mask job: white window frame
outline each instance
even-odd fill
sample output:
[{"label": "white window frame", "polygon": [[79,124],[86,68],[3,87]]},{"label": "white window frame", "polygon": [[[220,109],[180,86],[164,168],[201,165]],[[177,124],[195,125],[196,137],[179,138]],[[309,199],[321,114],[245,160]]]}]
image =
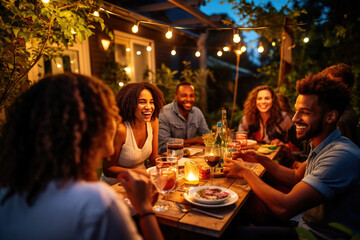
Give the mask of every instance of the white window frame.
[{"label": "white window frame", "polygon": [[[151,74],[149,79],[151,83],[155,83],[155,71],[156,71],[155,64],[155,44],[153,40],[136,36],[116,30],[114,30],[114,39],[115,43],[119,42],[117,43],[123,44],[123,42],[127,42],[131,50],[134,49],[134,44],[144,45],[146,49],[150,42],[152,49],[147,55],[148,57],[147,59],[149,66],[149,70],[151,70],[154,74]],[[130,51],[130,55],[129,60],[130,58],[130,63],[128,64],[131,70],[130,73],[130,82],[136,82],[135,79],[135,72],[136,70],[134,65],[135,59],[135,55],[134,51]]]}]

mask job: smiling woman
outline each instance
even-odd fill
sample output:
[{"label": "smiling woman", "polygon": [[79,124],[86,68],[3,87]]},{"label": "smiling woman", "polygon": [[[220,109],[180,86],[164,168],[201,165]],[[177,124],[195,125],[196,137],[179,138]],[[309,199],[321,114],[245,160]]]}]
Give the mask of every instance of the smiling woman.
[{"label": "smiling woman", "polygon": [[100,179],[112,185],[118,182],[117,177],[120,173],[131,169],[141,174],[148,175],[144,163],[146,159],[150,159],[150,163],[153,165],[155,159],[158,155],[158,136],[159,126],[158,119],[159,113],[164,104],[164,98],[162,92],[154,85],[144,82],[139,83],[131,83],[124,86],[118,93],[116,97],[117,104],[119,108],[119,112],[124,122],[120,124],[116,134],[114,142],[115,152],[109,159],[104,159],[103,164],[103,173]]},{"label": "smiling woman", "polygon": [[279,145],[292,141],[292,143],[297,143],[293,124],[290,118],[286,113],[281,111],[278,102],[277,97],[272,88],[266,85],[262,85],[255,88],[250,92],[244,104],[244,115],[239,125],[239,131],[246,132],[249,138],[254,139],[259,142],[269,144],[271,143]]}]

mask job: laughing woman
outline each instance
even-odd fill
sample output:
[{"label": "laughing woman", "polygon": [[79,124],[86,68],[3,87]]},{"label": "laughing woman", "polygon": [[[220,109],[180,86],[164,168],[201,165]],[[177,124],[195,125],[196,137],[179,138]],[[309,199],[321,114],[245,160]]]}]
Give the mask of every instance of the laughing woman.
[{"label": "laughing woman", "polygon": [[257,87],[250,92],[244,104],[244,108],[243,117],[239,125],[238,131],[246,132],[249,138],[255,140],[260,143],[282,145],[289,142],[291,140],[292,143],[297,142],[292,122],[290,118],[285,112],[281,111],[277,99],[277,97],[273,90],[270,86],[263,85]]},{"label": "laughing woman", "polygon": [[139,83],[131,83],[124,86],[118,93],[116,97],[117,104],[119,108],[119,112],[123,120],[117,131],[114,142],[115,152],[110,158],[103,161],[103,173],[100,179],[111,185],[118,182],[117,177],[119,173],[131,169],[139,173],[147,175],[144,163],[146,159],[150,159],[150,164],[154,165],[155,159],[158,155],[158,134],[159,128],[158,117],[161,109],[165,102],[162,92],[155,86],[149,83],[143,82]]}]

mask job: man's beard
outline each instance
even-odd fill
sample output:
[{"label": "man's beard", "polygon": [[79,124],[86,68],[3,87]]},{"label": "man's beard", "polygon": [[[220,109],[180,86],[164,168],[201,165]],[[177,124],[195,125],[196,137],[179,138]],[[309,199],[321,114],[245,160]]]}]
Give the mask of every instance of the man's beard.
[{"label": "man's beard", "polygon": [[314,125],[303,135],[299,137],[297,133],[296,136],[299,141],[308,140],[318,136],[318,135],[322,132],[323,128],[322,122],[324,121],[319,121],[318,124]]}]

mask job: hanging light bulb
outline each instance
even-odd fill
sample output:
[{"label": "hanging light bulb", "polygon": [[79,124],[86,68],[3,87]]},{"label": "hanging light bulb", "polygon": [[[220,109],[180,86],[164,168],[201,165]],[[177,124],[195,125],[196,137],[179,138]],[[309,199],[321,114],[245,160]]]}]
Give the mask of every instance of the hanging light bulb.
[{"label": "hanging light bulb", "polygon": [[[93,13],[94,16],[99,17],[99,12],[95,10]],[[47,1],[49,0],[45,0]]]},{"label": "hanging light bulb", "polygon": [[171,52],[171,55],[174,56],[176,55],[176,51],[174,47]]},{"label": "hanging light bulb", "polygon": [[133,33],[138,33],[139,27],[139,22],[138,21],[133,25],[132,30]]},{"label": "hanging light bulb", "polygon": [[239,55],[243,53],[242,52],[241,49],[237,49],[236,51],[235,49],[235,53]]},{"label": "hanging light bulb", "polygon": [[136,53],[137,55],[141,55],[141,51],[137,51]]},{"label": "hanging light bulb", "polygon": [[126,52],[130,52],[131,50],[128,46],[126,49]]},{"label": "hanging light bulb", "polygon": [[220,50],[217,52],[217,56],[220,57],[223,55],[222,51]]},{"label": "hanging light bulb", "polygon": [[240,48],[241,52],[246,52],[247,49],[246,46],[243,46]]},{"label": "hanging light bulb", "polygon": [[48,4],[50,0],[43,0],[41,1],[45,4]]},{"label": "hanging light bulb", "polygon": [[171,39],[173,34],[172,31],[171,27],[170,29],[169,27],[168,30],[165,35],[165,36],[167,39]]},{"label": "hanging light bulb", "polygon": [[304,43],[308,43],[309,42],[309,38],[307,37],[306,36],[303,40]]},{"label": "hanging light bulb", "polygon": [[227,52],[231,49],[227,46],[224,46],[223,49],[223,51]]},{"label": "hanging light bulb", "polygon": [[233,41],[234,43],[238,43],[242,40],[241,39],[238,33],[237,33],[233,35]]},{"label": "hanging light bulb", "polygon": [[149,43],[149,44],[146,49],[147,49],[148,53],[149,52],[152,50],[151,43]]},{"label": "hanging light bulb", "polygon": [[264,52],[264,46],[263,48],[261,41],[260,44],[258,48],[258,52],[260,53]]},{"label": "hanging light bulb", "polygon": [[124,86],[124,83],[123,82],[119,82],[119,86],[122,87]]},{"label": "hanging light bulb", "polygon": [[198,49],[195,54],[196,57],[200,57],[201,55],[200,51]]},{"label": "hanging light bulb", "polygon": [[273,46],[277,45],[276,44],[273,40],[272,45]]}]

